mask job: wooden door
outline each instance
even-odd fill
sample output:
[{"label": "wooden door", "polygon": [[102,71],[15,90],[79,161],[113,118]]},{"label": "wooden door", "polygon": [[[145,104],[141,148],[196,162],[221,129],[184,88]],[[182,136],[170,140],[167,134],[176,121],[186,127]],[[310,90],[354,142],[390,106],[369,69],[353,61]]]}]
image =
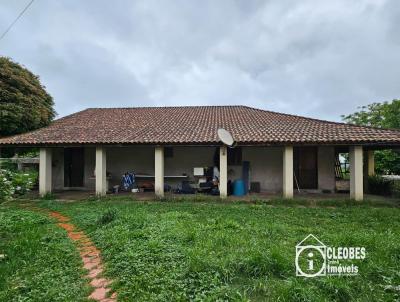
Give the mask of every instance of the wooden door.
[{"label": "wooden door", "polygon": [[294,170],[295,174],[294,187],[297,189],[296,178],[300,189],[318,189],[318,176],[317,153],[317,147],[299,147],[294,149]]},{"label": "wooden door", "polygon": [[64,148],[64,187],[84,187],[84,148]]}]

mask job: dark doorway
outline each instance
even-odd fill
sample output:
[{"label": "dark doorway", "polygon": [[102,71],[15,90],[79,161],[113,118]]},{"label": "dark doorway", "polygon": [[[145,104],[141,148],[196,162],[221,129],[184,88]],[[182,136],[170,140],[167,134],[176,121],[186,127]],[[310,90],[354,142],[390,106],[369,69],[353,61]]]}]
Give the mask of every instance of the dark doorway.
[{"label": "dark doorway", "polygon": [[317,147],[298,147],[294,149],[294,170],[295,176],[294,183],[294,187],[297,188],[296,179],[300,189],[318,189],[318,176],[317,153]]},{"label": "dark doorway", "polygon": [[64,187],[84,187],[84,148],[64,148]]}]

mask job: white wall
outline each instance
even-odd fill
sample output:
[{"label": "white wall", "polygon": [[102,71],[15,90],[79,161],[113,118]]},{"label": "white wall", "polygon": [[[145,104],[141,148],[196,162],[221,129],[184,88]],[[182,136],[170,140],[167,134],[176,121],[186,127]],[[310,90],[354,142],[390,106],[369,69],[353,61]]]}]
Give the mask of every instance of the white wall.
[{"label": "white wall", "polygon": [[[261,190],[267,192],[282,192],[282,162],[283,160],[281,147],[242,147],[242,160],[250,162],[250,182],[260,182]],[[107,147],[107,172],[112,173],[111,185],[120,184],[122,174],[128,171],[133,171],[137,174],[147,174],[154,175],[154,146],[132,146],[130,147]],[[193,167],[204,167],[213,166],[214,162],[214,153],[217,147],[173,147],[173,158],[165,158],[165,175],[178,175],[187,174],[189,179],[193,178]],[[318,147],[318,181],[320,190],[324,189],[333,190],[335,186],[334,163],[334,147]],[[95,148],[91,147],[85,147],[85,156],[84,184],[87,189],[94,190],[95,185],[93,177],[95,166]],[[62,189],[64,180],[63,163],[63,148],[53,148],[53,186],[57,189]],[[242,177],[242,166],[228,166],[228,179],[234,180]],[[165,182],[174,185],[181,180],[172,181],[168,178]]]},{"label": "white wall", "polygon": [[214,156],[216,147],[173,147],[173,153],[174,153],[172,158],[165,158],[165,175],[181,175],[184,173],[192,177],[193,175],[193,167],[209,167],[214,165]]},{"label": "white wall", "polygon": [[283,164],[283,149],[280,147],[242,147],[242,160],[250,162],[250,182],[260,182],[261,190],[268,192],[282,192]]},{"label": "white wall", "polygon": [[[132,171],[138,174],[145,174],[154,175],[154,146],[134,146],[132,147],[107,147],[107,172],[110,172],[112,176],[110,183],[112,185],[121,184],[121,179],[123,173]],[[180,175],[187,174],[191,179],[193,176],[193,167],[205,167],[212,166],[213,162],[215,147],[173,147],[173,158],[165,157],[165,175]],[[87,170],[92,173],[95,167],[94,156],[94,150],[89,151],[84,153],[93,159],[85,158]],[[165,183],[175,185],[182,180],[166,179]],[[89,185],[93,186],[89,180]]]},{"label": "white wall", "polygon": [[[122,174],[128,171],[134,171],[135,173],[154,174],[154,147],[138,146],[136,147],[106,147],[106,172],[111,174],[110,186],[120,184],[121,180]],[[94,171],[95,169],[95,147],[87,147],[85,150],[85,176],[84,181],[85,187],[93,191],[95,187]]]},{"label": "white wall", "polygon": [[318,190],[329,190],[334,192],[335,186],[335,156],[334,147],[328,146],[322,146],[318,148]]}]

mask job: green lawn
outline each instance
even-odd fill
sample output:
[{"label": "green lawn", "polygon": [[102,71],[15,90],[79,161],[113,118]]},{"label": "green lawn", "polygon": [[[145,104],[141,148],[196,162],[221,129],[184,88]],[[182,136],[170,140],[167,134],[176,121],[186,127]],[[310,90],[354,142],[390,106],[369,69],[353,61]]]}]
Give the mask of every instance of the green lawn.
[{"label": "green lawn", "polygon": [[[306,202],[291,202],[287,205],[285,201],[265,203],[175,202],[138,202],[121,199],[64,203],[49,201],[40,201],[41,206],[59,211],[71,217],[73,222],[86,232],[102,251],[107,276],[115,281],[114,286],[120,301],[286,301],[392,301],[400,298],[398,289],[384,290],[386,286],[400,286],[400,209],[392,204],[380,203],[378,207],[371,206],[372,202],[362,205],[349,202],[325,201],[319,204],[327,207],[308,207]],[[295,245],[310,233],[314,234],[326,244],[333,246],[364,246],[367,251],[367,258],[359,263],[359,275],[348,277],[322,277],[307,279],[295,276]],[[47,229],[47,237],[57,239],[57,245],[40,252],[40,258],[48,253],[52,259],[43,259],[42,262],[61,262],[65,265],[54,264],[54,274],[58,276],[59,269],[65,268],[64,277],[75,286],[75,297],[80,297],[84,287],[77,281],[76,257],[68,241],[57,235],[63,232],[51,226],[46,221],[43,225],[32,221],[26,235],[22,229],[22,223],[8,231],[5,223],[0,223],[8,234],[17,233],[19,237],[32,241],[36,229]],[[3,209],[2,215],[10,221],[21,215],[34,218],[38,215],[10,209]],[[1,269],[18,281],[21,274],[8,271],[0,261]],[[12,292],[13,282],[7,282],[0,287],[3,292]],[[67,251],[64,255],[53,254],[61,242]],[[43,284],[45,277],[38,284],[43,287],[53,287]],[[0,251],[8,246],[2,241]],[[65,297],[66,302],[79,300]]]},{"label": "green lawn", "polygon": [[0,259],[0,301],[85,301],[89,291],[88,283],[81,277],[85,274],[82,269],[79,255],[71,241],[66,237],[66,233],[43,214],[17,208],[13,206],[0,206],[0,253],[6,257]]}]

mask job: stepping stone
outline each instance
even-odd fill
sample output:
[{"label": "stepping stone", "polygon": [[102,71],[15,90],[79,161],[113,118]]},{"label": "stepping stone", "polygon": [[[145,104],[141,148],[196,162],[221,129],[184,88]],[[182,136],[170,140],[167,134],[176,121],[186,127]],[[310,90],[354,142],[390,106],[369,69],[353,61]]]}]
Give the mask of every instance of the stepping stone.
[{"label": "stepping stone", "polygon": [[103,278],[94,278],[90,283],[91,286],[96,288],[101,287],[105,287],[109,285],[110,285],[110,283],[107,279]]},{"label": "stepping stone", "polygon": [[84,264],[84,268],[88,270],[90,270],[96,268],[98,265],[98,263],[93,263],[89,262],[89,263]]},{"label": "stepping stone", "polygon": [[[88,236],[86,236],[84,232],[77,230],[73,224],[69,223],[70,219],[68,217],[64,216],[57,212],[51,211],[53,212],[46,211],[47,214],[52,217],[58,220],[58,226],[67,231],[67,235],[76,245],[82,259],[84,268],[90,271],[86,277],[90,279],[90,285],[95,288],[88,298],[91,299],[102,302],[117,302],[117,295],[114,291],[110,297],[107,296],[111,289],[107,287],[111,284],[111,281],[105,278],[97,277],[103,273],[103,267],[101,263],[100,251],[95,246]],[[30,208],[33,210],[44,212],[46,210],[40,208],[34,209]]]},{"label": "stepping stone", "polygon": [[89,299],[94,299],[92,300],[100,301],[106,298],[107,293],[111,290],[110,289],[102,287],[98,288],[96,288],[91,294],[89,297]]},{"label": "stepping stone", "polygon": [[99,257],[99,252],[91,251],[83,251],[85,252],[81,252],[80,254],[82,258],[85,257],[91,258],[98,257]]},{"label": "stepping stone", "polygon": [[106,298],[104,299],[103,299],[99,302],[116,302],[117,301],[116,298]]},{"label": "stepping stone", "polygon": [[58,225],[67,231],[70,232],[74,230],[74,226],[68,223],[59,223]]},{"label": "stepping stone", "polygon": [[84,264],[91,263],[96,263],[97,265],[100,264],[101,261],[99,257],[82,257],[82,260]]},{"label": "stepping stone", "polygon": [[95,278],[96,277],[101,273],[103,272],[103,269],[100,267],[96,267],[98,268],[95,268],[89,271],[88,277],[91,279]]}]

